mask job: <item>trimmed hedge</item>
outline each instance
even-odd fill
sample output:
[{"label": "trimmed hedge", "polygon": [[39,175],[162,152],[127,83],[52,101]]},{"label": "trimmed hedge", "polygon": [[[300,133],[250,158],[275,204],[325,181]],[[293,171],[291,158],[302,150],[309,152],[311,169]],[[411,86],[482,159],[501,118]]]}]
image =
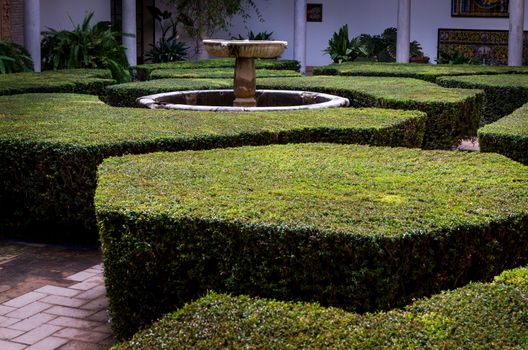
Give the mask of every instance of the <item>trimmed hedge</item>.
[{"label": "trimmed hedge", "polygon": [[112,350],[145,349],[324,349],[522,349],[528,348],[528,304],[525,299],[528,294],[528,267],[505,272],[491,283],[473,283],[460,289],[443,293],[427,299],[421,299],[402,309],[384,313],[358,315],[333,308],[324,308],[316,304],[281,302],[240,296],[236,297],[212,293],[172,314],[166,316],[151,327],[135,335],[131,341],[114,346]]},{"label": "trimmed hedge", "polygon": [[116,83],[112,78],[109,70],[95,69],[67,69],[69,70],[46,71],[38,73],[34,72],[6,74],[0,76],[0,95],[8,95],[37,92],[68,92],[94,94],[98,95],[103,93],[106,86]]},{"label": "trimmed hedge", "polygon": [[459,88],[480,89],[484,90],[485,94],[483,117],[481,121],[481,125],[488,124],[497,120],[511,113],[524,104],[528,102],[528,75],[520,74],[500,74],[496,75],[474,76],[443,77],[437,79],[437,83],[442,86]]},{"label": "trimmed hedge", "polygon": [[93,197],[96,185],[96,167],[106,157],[130,153],[142,153],[165,150],[169,151],[277,143],[319,141],[416,147],[421,143],[425,125],[425,114],[418,112],[366,109],[336,109],[266,113],[224,113],[115,108],[107,106],[94,96],[66,94],[31,94],[0,98],[0,237],[33,238],[52,241],[96,241],[97,235]]},{"label": "trimmed hedge", "polygon": [[[150,73],[155,70],[170,69],[195,69],[218,68],[235,68],[235,58],[214,58],[216,59],[192,60],[171,62],[165,63],[149,64],[139,65],[131,68],[136,79],[141,80],[146,80],[150,79]],[[256,59],[255,64],[257,69],[284,70],[300,71],[300,65],[298,61],[294,60],[268,59]]]},{"label": "trimmed hedge", "polygon": [[[318,77],[264,78],[257,80],[257,87],[262,88],[317,91],[338,95],[349,98],[352,107],[373,107],[412,110],[420,110],[428,114],[426,133],[422,147],[429,149],[449,149],[459,140],[476,136],[479,123],[482,113],[483,93],[477,90],[457,89],[449,89],[430,83],[414,79],[402,78],[350,77]],[[232,88],[232,79],[162,79],[145,82],[138,82],[116,85],[107,88],[106,97],[109,104],[117,106],[137,106],[135,101],[138,97],[163,92],[200,89],[213,89]]]},{"label": "trimmed hedge", "polygon": [[318,67],[314,67],[313,75],[336,75],[359,76],[403,77],[420,79],[435,83],[437,77],[446,76],[469,75],[503,74],[528,73],[528,67],[487,66],[475,65],[459,65],[421,64],[411,63],[407,64],[397,63],[367,62],[345,62],[340,64],[333,64],[326,66]]},{"label": "trimmed hedge", "polygon": [[190,90],[232,89],[233,85],[233,79],[227,79],[214,78],[206,79],[190,79],[182,78],[180,79],[162,79],[140,82],[134,82],[121,84],[110,86],[106,89],[105,96],[106,102],[112,106],[116,106],[137,107],[136,100],[139,97],[164,92]]},{"label": "trimmed hedge", "polygon": [[528,104],[526,104],[511,114],[491,124],[485,126],[478,131],[478,137],[481,152],[494,152],[502,154],[512,159],[528,165]]},{"label": "trimmed hedge", "polygon": [[[165,69],[153,70],[150,75],[150,79],[187,78],[234,78],[234,67],[229,68],[199,69]],[[301,75],[299,72],[291,70],[281,70],[259,69],[255,71],[257,79],[269,77],[300,77]]]},{"label": "trimmed hedge", "polygon": [[472,280],[489,278],[503,270],[528,261],[528,175],[525,167],[500,155],[347,145],[314,144],[298,145],[291,144],[193,152],[163,153],[107,159],[100,167],[95,200],[102,245],[107,289],[115,334],[119,337],[129,337],[139,328],[210,290],[290,300],[314,301],[357,311],[384,309],[404,304],[414,298],[463,285]]},{"label": "trimmed hedge", "polygon": [[286,79],[274,78],[261,79],[257,81],[258,88],[266,88],[308,90],[333,94],[349,98],[351,107],[375,107],[414,110],[419,110],[427,113],[428,117],[426,132],[422,147],[428,149],[449,149],[460,140],[471,137],[476,136],[477,131],[482,114],[483,98],[482,92],[477,90],[457,89],[447,89],[434,84],[415,79],[403,78],[363,77],[319,77],[290,78]]}]

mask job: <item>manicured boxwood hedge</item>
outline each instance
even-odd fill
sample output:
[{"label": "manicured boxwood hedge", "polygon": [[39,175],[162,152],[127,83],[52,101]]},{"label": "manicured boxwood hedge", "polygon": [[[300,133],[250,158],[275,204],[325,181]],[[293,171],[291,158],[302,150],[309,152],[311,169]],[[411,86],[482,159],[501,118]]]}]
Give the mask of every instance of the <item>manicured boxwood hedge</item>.
[{"label": "manicured boxwood hedge", "polygon": [[162,79],[140,82],[134,82],[115,85],[108,87],[105,92],[105,98],[107,103],[113,106],[118,106],[137,107],[136,100],[139,97],[163,92],[189,90],[229,89],[233,87],[233,79],[210,78],[208,79],[191,79],[182,78],[178,79]]},{"label": "manicured boxwood hedge", "polygon": [[502,154],[515,160],[528,165],[528,103],[509,115],[491,124],[486,125],[478,131],[478,135],[480,150],[484,152],[494,152]]},{"label": "manicured boxwood hedge", "polygon": [[443,77],[437,79],[437,83],[442,86],[459,88],[480,89],[484,90],[485,94],[483,117],[481,121],[481,125],[487,124],[495,121],[511,113],[516,109],[528,102],[528,74],[499,74],[497,75],[471,76]]},{"label": "manicured boxwood hedge", "polygon": [[[150,75],[150,79],[184,78],[233,78],[234,74],[234,67],[228,68],[194,69],[160,69],[152,71]],[[261,69],[256,70],[256,79],[268,77],[299,77],[302,75],[298,72],[293,70],[283,70]]]},{"label": "manicured boxwood hedge", "polygon": [[324,308],[316,304],[283,302],[241,296],[237,297],[212,293],[172,314],[166,316],[152,327],[136,334],[131,341],[117,345],[112,350],[145,349],[336,349],[358,350],[373,349],[528,349],[528,304],[525,299],[528,294],[528,268],[519,268],[504,273],[491,283],[473,283],[460,289],[439,294],[427,299],[421,299],[402,309],[384,313],[358,315],[334,308]]},{"label": "manicured boxwood hedge", "polygon": [[69,92],[93,94],[100,94],[104,92],[105,87],[115,83],[111,76],[110,71],[98,69],[72,69],[68,70],[46,71],[39,73],[34,72],[6,74],[0,75],[0,95],[8,95],[37,92]]},{"label": "manicured boxwood hedge", "polygon": [[503,270],[528,261],[528,175],[524,166],[500,155],[352,145],[312,144],[297,145],[291,144],[193,152],[159,153],[107,159],[100,165],[95,201],[101,237],[107,289],[115,334],[119,337],[129,337],[140,327],[211,290],[290,300],[312,301],[359,311],[389,308],[407,303],[413,298],[466,284],[469,280],[489,278]]},{"label": "manicured boxwood hedge", "polygon": [[164,150],[194,149],[292,142],[314,142],[319,141],[416,147],[421,143],[425,126],[425,114],[418,112],[366,109],[341,109],[271,113],[225,113],[170,111],[108,107],[94,96],[66,94],[28,94],[0,97],[0,218],[0,237],[34,238],[52,241],[96,241],[97,235],[93,199],[96,183],[96,166],[106,157],[128,153],[142,153]]},{"label": "manicured boxwood hedge", "polygon": [[482,115],[483,95],[480,90],[454,89],[447,89],[434,84],[415,79],[403,78],[369,77],[320,77],[288,78],[270,78],[257,80],[258,88],[270,88],[319,91],[348,97],[352,107],[376,107],[402,109],[416,109],[428,113],[427,127],[423,147],[427,149],[449,149],[461,139],[476,136],[477,129]]},{"label": "manicured boxwood hedge", "polygon": [[347,62],[339,64],[332,64],[327,66],[317,67],[314,68],[314,75],[338,75],[361,76],[372,76],[405,77],[425,80],[431,82],[435,82],[437,77],[444,76],[471,75],[500,74],[528,73],[528,67],[483,66],[479,65],[439,65],[408,63],[410,64],[392,63],[364,62]]},{"label": "manicured boxwood hedge", "polygon": [[[181,61],[165,63],[139,65],[131,68],[136,79],[141,80],[146,80],[150,79],[150,73],[155,70],[168,69],[195,69],[218,68],[234,68],[235,64],[235,58],[214,58],[216,59],[195,60]],[[255,62],[257,69],[286,70],[290,70],[299,71],[300,65],[298,61],[294,60],[268,59],[257,59]]]}]

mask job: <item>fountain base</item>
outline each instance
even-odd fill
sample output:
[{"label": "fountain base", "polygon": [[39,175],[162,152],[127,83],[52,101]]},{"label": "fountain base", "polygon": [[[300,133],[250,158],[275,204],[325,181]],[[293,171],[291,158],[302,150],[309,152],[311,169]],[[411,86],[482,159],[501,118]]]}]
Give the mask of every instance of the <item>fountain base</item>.
[{"label": "fountain base", "polygon": [[136,100],[139,106],[154,109],[170,109],[189,110],[212,111],[245,112],[316,109],[326,108],[345,107],[349,105],[349,100],[342,97],[321,93],[301,91],[277,90],[256,90],[255,97],[256,106],[245,105],[243,100],[241,105],[233,105],[236,98],[233,90],[194,90],[192,91],[182,91],[163,93],[141,97]]}]

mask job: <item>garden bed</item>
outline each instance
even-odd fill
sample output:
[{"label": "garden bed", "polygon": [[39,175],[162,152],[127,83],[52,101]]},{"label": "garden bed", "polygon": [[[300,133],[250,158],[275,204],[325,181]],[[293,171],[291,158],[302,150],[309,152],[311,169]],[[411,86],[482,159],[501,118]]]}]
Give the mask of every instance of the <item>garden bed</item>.
[{"label": "garden bed", "polygon": [[[139,65],[131,68],[136,79],[141,80],[146,80],[150,79],[150,73],[155,70],[172,69],[199,69],[222,68],[230,68],[234,69],[235,65],[235,58],[216,58],[214,59],[194,60],[180,61],[164,63],[149,64]],[[255,65],[257,69],[284,70],[288,70],[299,71],[300,65],[298,61],[294,60],[262,59],[255,59]]]},{"label": "garden bed", "polygon": [[481,89],[484,90],[485,94],[483,117],[481,121],[481,125],[488,124],[497,120],[511,113],[518,108],[528,102],[528,74],[498,74],[496,75],[472,76],[442,77],[437,79],[438,84],[445,87],[456,88]]},{"label": "garden bed", "polygon": [[0,97],[0,179],[0,236],[53,241],[97,241],[97,236],[93,198],[95,187],[97,165],[106,157],[130,153],[144,153],[163,150],[170,151],[293,142],[329,142],[416,147],[422,143],[425,121],[424,113],[374,109],[340,109],[265,113],[220,113],[117,108],[106,105],[95,96],[67,94],[28,94]]},{"label": "garden bed", "polygon": [[50,92],[63,92],[82,93],[99,95],[103,93],[106,86],[115,84],[115,80],[112,79],[111,74],[109,70],[95,69],[67,69],[69,70],[46,71],[38,73],[33,72],[25,73],[0,74],[0,95],[8,95],[37,92],[41,93]]},{"label": "garden bed", "polygon": [[445,76],[472,75],[528,73],[528,67],[487,66],[475,65],[458,65],[422,64],[408,63],[410,64],[394,63],[366,62],[347,62],[339,64],[332,64],[327,66],[317,67],[314,68],[314,75],[336,75],[359,76],[403,77],[421,79],[434,83],[438,77]]},{"label": "garden bed", "polygon": [[502,154],[512,159],[528,165],[528,103],[509,115],[495,122],[485,126],[478,131],[478,137],[481,152],[494,152]]},{"label": "garden bed", "polygon": [[525,167],[500,155],[346,145],[306,144],[252,147],[194,152],[163,153],[107,159],[100,165],[96,202],[104,260],[107,289],[115,334],[119,337],[129,337],[139,328],[211,290],[288,300],[314,301],[351,310],[364,311],[390,308],[407,303],[414,298],[463,285],[472,280],[489,278],[503,270],[528,261],[528,207],[528,179]]},{"label": "garden bed", "polygon": [[384,313],[358,315],[334,308],[323,308],[317,304],[282,302],[241,296],[237,297],[212,293],[172,314],[166,316],[149,328],[135,335],[131,341],[114,346],[113,350],[170,348],[177,349],[305,349],[458,349],[466,348],[493,349],[528,349],[528,325],[526,318],[528,307],[526,300],[528,293],[528,268],[519,268],[502,273],[493,283],[473,283],[463,288],[416,301],[403,309]]}]

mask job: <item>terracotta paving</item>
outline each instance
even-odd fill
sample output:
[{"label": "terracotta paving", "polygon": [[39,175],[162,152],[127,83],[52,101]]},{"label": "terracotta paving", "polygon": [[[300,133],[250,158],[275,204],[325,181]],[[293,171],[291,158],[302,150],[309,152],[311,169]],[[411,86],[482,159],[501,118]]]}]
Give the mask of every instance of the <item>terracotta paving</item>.
[{"label": "terracotta paving", "polygon": [[100,253],[95,249],[89,250],[76,248],[26,244],[0,241],[0,350],[28,349],[47,350],[58,349],[93,350],[108,349],[115,341],[110,328],[107,313],[107,306]]}]

